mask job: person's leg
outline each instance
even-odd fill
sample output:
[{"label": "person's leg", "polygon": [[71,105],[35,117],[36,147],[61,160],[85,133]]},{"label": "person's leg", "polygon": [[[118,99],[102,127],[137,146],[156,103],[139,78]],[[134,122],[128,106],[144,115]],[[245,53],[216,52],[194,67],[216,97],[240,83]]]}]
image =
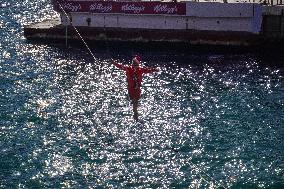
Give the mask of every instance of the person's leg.
[{"label": "person's leg", "polygon": [[138,100],[137,99],[133,99],[132,101],[133,107],[133,111],[134,115],[133,116],[134,120],[136,120],[137,122],[138,118]]}]

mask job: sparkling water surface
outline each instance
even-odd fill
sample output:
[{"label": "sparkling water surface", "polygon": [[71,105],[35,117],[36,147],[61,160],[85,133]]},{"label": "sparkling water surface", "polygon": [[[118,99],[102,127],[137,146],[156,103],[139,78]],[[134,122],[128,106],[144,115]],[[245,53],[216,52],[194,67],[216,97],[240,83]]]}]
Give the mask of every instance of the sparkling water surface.
[{"label": "sparkling water surface", "polygon": [[[284,188],[284,145],[283,112],[284,102],[283,95],[284,87],[282,63],[276,65],[271,61],[265,61],[252,54],[216,54],[209,52],[200,54],[195,52],[175,53],[147,49],[136,51],[131,48],[122,50],[118,48],[102,49],[93,49],[96,60],[92,59],[85,47],[74,47],[66,48],[62,45],[42,44],[26,41],[23,35],[23,25],[59,16],[52,9],[50,2],[46,0],[38,1],[15,1],[1,0],[0,5],[0,162],[0,188]],[[158,67],[161,71],[144,76],[139,110],[139,122],[134,122],[131,104],[127,97],[126,79],[124,73],[110,64],[111,58],[115,58],[124,63],[128,64],[134,52],[142,56],[144,65]]]}]

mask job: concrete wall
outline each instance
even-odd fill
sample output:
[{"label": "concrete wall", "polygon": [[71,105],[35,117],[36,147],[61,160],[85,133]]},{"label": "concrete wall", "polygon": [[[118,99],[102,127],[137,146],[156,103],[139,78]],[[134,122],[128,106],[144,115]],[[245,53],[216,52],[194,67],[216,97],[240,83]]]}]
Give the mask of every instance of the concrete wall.
[{"label": "concrete wall", "polygon": [[263,15],[284,15],[284,5],[280,5],[278,6],[263,6]]},{"label": "concrete wall", "polygon": [[224,17],[228,18],[233,17],[253,17],[253,4],[243,3],[215,3],[191,2],[187,2],[186,5],[186,15],[188,16],[203,17]]},{"label": "concrete wall", "polygon": [[197,17],[189,19],[189,24],[188,24],[190,29],[201,30],[220,31],[249,31],[251,32],[250,28],[251,28],[250,20],[247,18],[206,18]]},{"label": "concrete wall", "polygon": [[[75,26],[88,26],[87,18],[91,18],[90,27],[110,27],[131,28],[139,28],[162,29],[187,29],[187,17],[183,16],[178,16],[156,15],[146,15],[112,14],[98,14],[78,13],[73,13],[69,16],[72,17],[72,24]],[[67,18],[63,15],[61,19],[65,26]],[[70,24],[69,20],[67,24]]]},{"label": "concrete wall", "polygon": [[258,33],[261,31],[262,11],[262,6],[258,4],[242,3],[208,3],[188,2],[186,5],[186,15],[195,18],[199,18],[197,23],[195,22],[197,29],[203,30],[226,31],[245,31],[253,33]]},{"label": "concrete wall", "polygon": [[[259,33],[261,29],[261,24],[262,18],[260,5],[252,4],[234,4],[212,3],[202,3],[188,2],[186,6],[186,15],[142,15],[120,14],[103,14],[95,13],[97,14],[85,13],[71,13],[72,23],[75,26],[88,26],[87,19],[91,18],[90,27],[108,27],[131,28],[165,29],[174,29],[176,30],[181,29],[185,30],[187,29],[200,30],[223,31],[242,31],[254,33]],[[65,16],[62,16],[62,22],[66,25],[66,20]]]}]

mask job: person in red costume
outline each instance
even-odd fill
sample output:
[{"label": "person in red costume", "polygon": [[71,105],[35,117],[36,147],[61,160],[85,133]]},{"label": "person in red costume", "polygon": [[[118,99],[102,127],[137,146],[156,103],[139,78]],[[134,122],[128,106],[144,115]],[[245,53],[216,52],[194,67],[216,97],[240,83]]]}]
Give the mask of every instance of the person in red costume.
[{"label": "person in red costume", "polygon": [[135,55],[130,66],[123,65],[118,63],[114,59],[113,63],[116,67],[126,72],[128,87],[128,92],[130,100],[132,101],[133,107],[134,116],[133,116],[135,120],[138,120],[138,109],[137,111],[138,106],[138,102],[141,96],[141,91],[142,75],[145,73],[151,73],[158,70],[157,68],[143,67],[138,66],[140,65],[141,58],[139,56]]}]

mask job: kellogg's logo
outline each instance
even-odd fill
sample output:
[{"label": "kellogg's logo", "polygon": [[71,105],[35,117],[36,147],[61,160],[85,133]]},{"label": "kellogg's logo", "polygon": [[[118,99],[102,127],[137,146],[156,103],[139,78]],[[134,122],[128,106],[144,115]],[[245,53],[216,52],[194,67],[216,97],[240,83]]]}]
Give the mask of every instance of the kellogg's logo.
[{"label": "kellogg's logo", "polygon": [[90,8],[91,11],[95,11],[104,12],[102,13],[107,12],[111,12],[112,10],[112,5],[110,4],[104,5],[101,3],[95,3],[91,5]]},{"label": "kellogg's logo", "polygon": [[71,3],[65,3],[67,4],[63,4],[62,7],[63,9],[71,12],[77,12],[82,9],[81,4],[75,5],[74,5]]},{"label": "kellogg's logo", "polygon": [[177,6],[172,7],[168,7],[168,5],[164,5],[160,4],[158,6],[157,4],[154,8],[154,12],[159,13],[165,13],[170,14],[177,13],[178,11],[178,10]]},{"label": "kellogg's logo", "polygon": [[130,11],[134,13],[140,13],[145,10],[145,7],[143,5],[139,6],[135,6],[134,4],[124,4],[126,5],[122,5],[121,10],[124,11]]}]

